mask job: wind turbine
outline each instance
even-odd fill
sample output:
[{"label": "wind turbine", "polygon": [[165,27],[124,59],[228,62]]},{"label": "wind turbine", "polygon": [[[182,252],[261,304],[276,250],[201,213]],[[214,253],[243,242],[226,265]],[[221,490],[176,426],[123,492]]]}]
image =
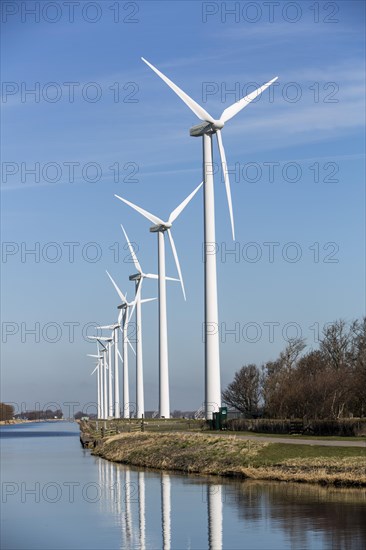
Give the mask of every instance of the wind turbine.
[{"label": "wind turbine", "polygon": [[102,346],[102,370],[103,378],[102,382],[103,392],[103,407],[102,411],[104,420],[108,418],[109,407],[108,406],[109,401],[112,397],[111,386],[111,368],[109,374],[109,384],[107,387],[107,372],[108,368],[107,353],[107,349],[103,343],[103,341],[110,343],[111,338],[95,336],[90,336],[89,339],[96,339],[98,343]]},{"label": "wind turbine", "polygon": [[165,418],[170,418],[169,372],[168,359],[167,313],[166,300],[166,282],[165,259],[165,234],[167,232],[182,288],[184,299],[186,299],[184,285],[178,256],[171,230],[172,226],[175,221],[204,183],[202,182],[179,206],[172,211],[167,221],[165,221],[125,199],[115,194],[117,198],[141,214],[155,225],[150,228],[150,232],[157,233],[158,237],[158,269],[159,291],[158,295],[159,307],[159,416]]},{"label": "wind turbine", "polygon": [[90,357],[97,358],[98,360],[96,366],[92,372],[91,375],[93,375],[97,370],[97,418],[101,418],[102,414],[102,389],[101,384],[102,380],[101,373],[101,363],[102,355],[99,354],[99,347],[98,349],[98,353],[97,355],[93,354],[88,354],[86,355]]},{"label": "wind turbine", "polygon": [[180,98],[202,122],[190,129],[190,135],[194,137],[203,137],[203,169],[204,191],[204,232],[205,254],[205,366],[205,414],[207,419],[212,419],[213,412],[218,411],[221,404],[221,393],[219,343],[216,256],[211,247],[216,243],[215,234],[214,185],[212,159],[212,135],[216,134],[224,177],[232,231],[233,240],[235,240],[235,233],[230,184],[225,152],[222,140],[221,131],[226,123],[276,81],[278,76],[271,80],[224,110],[219,119],[215,119],[202,107],[155,67],[145,59],[141,58]]},{"label": "wind turbine", "polygon": [[[130,275],[129,280],[134,281],[135,283],[135,298],[130,317],[131,317],[135,308],[136,310],[136,332],[137,336],[136,349],[136,418],[142,418],[144,414],[144,398],[143,375],[142,337],[142,328],[141,305],[143,301],[141,299],[141,291],[144,278],[151,279],[159,279],[157,274],[144,273],[138,260],[136,254],[132,245],[123,226],[121,226],[126,239],[132,260],[137,270],[137,274]],[[168,280],[178,280],[171,278],[167,277]]]},{"label": "wind turbine", "polygon": [[[118,344],[119,340],[118,335],[118,330],[120,327],[122,315],[122,311],[121,311],[118,318],[118,322],[114,324],[110,325],[102,326],[95,328],[106,330],[112,330],[112,344],[114,347],[114,400],[110,404],[110,410],[112,409],[111,416],[114,412],[114,418],[120,418],[120,404],[119,381],[119,377]],[[110,375],[111,373],[111,361],[112,363],[111,357],[109,357]]]},{"label": "wind turbine", "polygon": [[[106,272],[114,287],[122,303],[118,307],[120,310],[119,323],[122,333],[122,357],[120,354],[118,349],[117,351],[123,364],[123,418],[130,418],[129,387],[128,351],[128,344],[135,354],[135,352],[128,338],[128,324],[133,311],[129,311],[135,306],[135,301],[131,302],[128,302],[126,296],[122,292],[107,270]],[[141,302],[146,302],[154,300],[156,298],[143,300]]]}]

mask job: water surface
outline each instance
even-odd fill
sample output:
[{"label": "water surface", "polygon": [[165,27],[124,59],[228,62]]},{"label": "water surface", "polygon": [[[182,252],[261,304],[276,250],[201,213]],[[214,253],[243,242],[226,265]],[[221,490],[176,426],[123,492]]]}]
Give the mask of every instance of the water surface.
[{"label": "water surface", "polygon": [[64,422],[46,422],[1,427],[1,473],[2,495],[1,520],[1,550],[134,549],[255,549],[362,549],[366,547],[366,492],[361,490],[332,489],[302,484],[242,481],[233,481],[212,477],[189,476],[142,470],[114,464],[93,456],[80,446],[78,424]]}]

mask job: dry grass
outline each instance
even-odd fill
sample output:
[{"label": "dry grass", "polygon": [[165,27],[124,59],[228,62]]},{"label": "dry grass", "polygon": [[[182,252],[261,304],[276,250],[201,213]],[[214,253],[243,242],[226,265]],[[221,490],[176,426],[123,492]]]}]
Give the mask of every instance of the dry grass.
[{"label": "dry grass", "polygon": [[201,434],[160,434],[133,433],[117,435],[106,439],[104,443],[96,448],[95,453],[109,460],[139,466],[159,469],[176,470],[191,473],[226,475],[240,473],[242,464],[246,463],[268,444],[236,439],[235,437],[214,437]]},{"label": "dry grass", "polygon": [[347,457],[349,458],[304,459],[290,459],[284,460],[275,465],[246,469],[247,476],[256,479],[262,479],[284,481],[291,481],[338,485],[341,486],[366,486],[366,478],[365,459],[362,457]]},{"label": "dry grass", "polygon": [[[345,456],[344,448],[333,447],[331,452],[327,449],[327,456],[321,456],[323,451],[322,447],[312,447],[312,456],[300,456],[305,446],[297,445],[295,446],[241,439],[234,436],[223,437],[199,434],[130,433],[132,434],[121,434],[105,439],[94,451],[93,453],[109,460],[141,467],[196,473],[285,481],[293,481],[350,486],[366,486],[365,453],[363,449],[349,449],[349,456]],[[298,457],[294,457],[294,447],[298,447]]]}]

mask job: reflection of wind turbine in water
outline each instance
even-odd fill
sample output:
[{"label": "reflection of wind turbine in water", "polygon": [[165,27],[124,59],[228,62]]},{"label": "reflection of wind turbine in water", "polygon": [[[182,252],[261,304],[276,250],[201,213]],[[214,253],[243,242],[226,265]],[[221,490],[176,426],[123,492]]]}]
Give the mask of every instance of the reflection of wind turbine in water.
[{"label": "reflection of wind turbine in water", "polygon": [[125,493],[124,497],[125,509],[125,513],[126,535],[126,542],[131,540],[132,532],[131,509],[131,493],[132,495],[131,486],[131,481],[130,470],[127,468],[125,471],[125,481],[124,485]]},{"label": "reflection of wind turbine in water", "polygon": [[124,485],[124,467],[118,464],[116,467],[116,479],[118,494],[118,499],[117,516],[119,520],[119,523],[121,527],[121,534],[122,538],[121,545],[121,550],[125,550],[127,547],[126,529],[125,512],[125,498],[123,493]]},{"label": "reflection of wind turbine in water", "polygon": [[223,536],[222,527],[223,522],[222,501],[222,485],[215,485],[207,484],[207,499],[208,521],[208,536],[209,550],[222,550],[222,534]]},{"label": "reflection of wind turbine in water", "polygon": [[161,493],[162,515],[162,532],[163,550],[170,550],[171,542],[171,486],[170,475],[163,472],[161,475]]},{"label": "reflection of wind turbine in water", "polygon": [[140,550],[145,550],[145,524],[146,526],[145,517],[145,472],[141,471],[138,474],[138,489],[139,511],[139,534]]}]

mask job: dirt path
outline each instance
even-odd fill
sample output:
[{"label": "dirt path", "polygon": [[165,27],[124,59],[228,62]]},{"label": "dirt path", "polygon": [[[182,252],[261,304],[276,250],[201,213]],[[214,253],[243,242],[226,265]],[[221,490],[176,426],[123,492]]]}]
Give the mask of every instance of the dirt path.
[{"label": "dirt path", "polygon": [[245,435],[231,434],[229,432],[225,433],[216,433],[211,435],[219,435],[223,436],[230,435],[234,435],[238,438],[242,439],[259,441],[264,442],[278,443],[291,444],[324,446],[337,447],[361,447],[366,448],[366,441],[336,440],[308,439],[295,438],[287,437],[277,437],[250,435]]}]

